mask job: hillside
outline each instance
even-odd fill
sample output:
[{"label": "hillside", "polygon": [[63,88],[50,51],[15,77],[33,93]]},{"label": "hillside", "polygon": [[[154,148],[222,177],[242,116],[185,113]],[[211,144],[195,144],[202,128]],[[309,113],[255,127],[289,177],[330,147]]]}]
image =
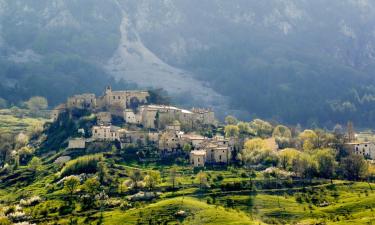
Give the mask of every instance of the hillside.
[{"label": "hillside", "polygon": [[[329,127],[352,120],[360,127],[371,127],[375,126],[374,107],[375,92],[373,75],[375,51],[375,4],[368,0],[299,1],[295,0],[284,0],[250,1],[236,0],[229,3],[214,0],[202,1],[161,1],[139,0],[70,1],[54,0],[50,1],[0,0],[0,65],[0,78],[4,81],[0,86],[0,96],[14,103],[34,95],[44,95],[55,105],[78,90],[99,93],[104,83],[123,88],[148,87],[161,87],[168,91],[177,103],[184,105],[208,105],[223,115],[231,113],[245,119],[256,116],[290,124],[300,123],[307,126],[321,125]],[[123,80],[118,83],[112,77]]]}]

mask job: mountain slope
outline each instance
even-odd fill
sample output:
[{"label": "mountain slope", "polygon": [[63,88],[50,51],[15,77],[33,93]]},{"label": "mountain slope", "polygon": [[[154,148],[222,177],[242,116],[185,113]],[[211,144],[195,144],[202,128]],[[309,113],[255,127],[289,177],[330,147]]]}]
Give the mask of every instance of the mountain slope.
[{"label": "mountain slope", "polygon": [[212,107],[223,114],[234,113],[244,119],[256,116],[291,124],[301,123],[309,126],[317,124],[329,127],[352,119],[358,126],[375,127],[375,84],[373,73],[375,66],[375,2],[368,0],[312,0],[239,0],[227,1],[215,0],[201,1],[167,0],[163,1],[141,0],[16,0],[12,1],[0,0],[0,78],[4,81],[0,85],[0,96],[14,103],[35,94],[47,96],[54,105],[70,94],[89,91],[100,93],[101,87],[109,83],[119,88],[135,88],[134,82],[142,88],[151,86],[165,88],[180,104]]},{"label": "mountain slope", "polygon": [[106,66],[108,72],[118,78],[133,82],[144,87],[153,87],[162,88],[169,92],[170,95],[177,96],[189,95],[190,99],[186,100],[189,102],[208,107],[215,107],[222,110],[226,105],[224,98],[210,88],[205,86],[203,83],[193,78],[190,73],[181,69],[175,68],[165,63],[153,53],[143,45],[137,33],[133,29],[126,14],[124,13],[120,28],[121,38],[118,48],[114,54],[109,60]]}]

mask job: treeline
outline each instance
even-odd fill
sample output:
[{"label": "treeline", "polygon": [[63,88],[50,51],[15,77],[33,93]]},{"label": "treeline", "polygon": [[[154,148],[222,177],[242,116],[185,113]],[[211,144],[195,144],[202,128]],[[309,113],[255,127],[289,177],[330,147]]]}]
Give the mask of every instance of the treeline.
[{"label": "treeline", "polygon": [[134,89],[137,85],[127,83],[123,80],[117,81],[106,73],[102,68],[92,62],[87,61],[78,56],[70,55],[52,55],[39,62],[20,64],[13,63],[8,61],[0,60],[0,79],[4,81],[0,85],[0,97],[8,101],[9,105],[16,105],[33,96],[42,96],[47,98],[51,106],[53,106],[65,101],[67,97],[75,94],[89,92],[101,94],[105,85],[111,85],[115,89]]},{"label": "treeline", "polygon": [[285,177],[292,176],[306,179],[317,178],[321,178],[332,179],[336,178],[352,180],[357,180],[371,178],[375,178],[375,170],[374,166],[367,162],[364,156],[360,155],[356,155],[343,146],[346,141],[345,134],[345,130],[338,124],[332,132],[320,129],[313,130],[309,129],[303,130],[299,127],[290,128],[283,125],[273,125],[269,122],[258,119],[248,122],[242,122],[231,116],[226,117],[225,136],[234,138],[243,142],[243,147],[233,155],[240,163],[243,167],[260,170],[271,168],[270,173],[273,176]]},{"label": "treeline", "polygon": [[[260,117],[288,124],[295,124],[300,123],[305,126],[333,127],[337,123],[344,123],[349,120],[354,121],[358,126],[371,127],[375,125],[375,101],[374,80],[370,72],[356,70],[330,58],[313,52],[309,55],[304,53],[304,48],[297,52],[287,48],[292,43],[275,44],[270,46],[265,44],[275,42],[275,40],[261,40],[255,36],[251,40],[231,39],[217,47],[197,53],[189,57],[190,61],[184,65],[186,69],[193,70],[198,78],[209,82],[215,90],[231,99],[232,108],[247,111],[249,117],[255,118]],[[284,54],[282,58],[278,57],[280,53]]]}]

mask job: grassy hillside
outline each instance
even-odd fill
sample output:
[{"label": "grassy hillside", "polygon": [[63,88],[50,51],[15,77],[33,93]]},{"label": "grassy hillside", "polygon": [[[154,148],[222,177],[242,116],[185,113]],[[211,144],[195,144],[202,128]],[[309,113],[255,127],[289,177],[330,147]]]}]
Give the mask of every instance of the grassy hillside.
[{"label": "grassy hillside", "polygon": [[[178,197],[158,202],[139,209],[133,209],[125,212],[119,211],[108,212],[104,214],[104,223],[109,224],[143,224],[154,223],[158,221],[169,224],[213,224],[258,224],[242,212],[240,212],[210,205],[195,198],[185,197]],[[176,216],[175,214],[181,210],[186,213],[186,217],[182,216]]]},{"label": "grassy hillside", "polygon": [[27,131],[31,129],[33,129],[33,127],[41,126],[47,120],[44,118],[32,118],[27,116],[21,117],[17,117],[10,112],[10,110],[0,110],[0,133],[6,132],[17,133],[23,131]]}]

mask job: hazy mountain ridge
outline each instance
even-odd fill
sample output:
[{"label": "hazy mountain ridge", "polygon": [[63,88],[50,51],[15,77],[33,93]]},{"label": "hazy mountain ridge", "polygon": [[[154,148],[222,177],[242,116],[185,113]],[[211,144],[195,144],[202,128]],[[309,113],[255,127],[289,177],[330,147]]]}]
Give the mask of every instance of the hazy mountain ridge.
[{"label": "hazy mountain ridge", "polygon": [[[215,106],[227,112],[226,100],[221,96],[229,96],[231,104],[230,108],[245,111],[250,115],[271,118],[289,123],[322,123],[330,125],[350,119],[366,124],[375,122],[374,98],[375,94],[373,72],[375,68],[375,3],[368,0],[318,1],[276,0],[257,1],[237,0],[231,1],[211,0],[202,2],[195,0],[189,1],[111,0],[77,1],[73,0],[31,1],[20,0],[10,1],[0,0],[0,47],[2,38],[4,44],[1,48],[1,58],[5,64],[9,61],[19,67],[23,75],[15,78],[9,71],[3,71],[2,77],[12,80],[10,87],[23,79],[45,73],[44,65],[52,63],[52,77],[45,74],[43,79],[53,80],[67,72],[61,66],[66,65],[64,60],[74,56],[102,75],[104,80],[110,75],[144,86],[163,87],[180,101],[188,104],[198,99],[200,105]],[[89,77],[92,69],[76,70],[74,66],[69,75],[76,82],[83,82],[73,74]],[[40,94],[52,98],[48,91],[24,91],[22,98],[31,94]],[[14,90],[2,91],[0,84],[0,93],[17,95]],[[79,85],[69,93],[79,92]],[[90,84],[84,84],[85,90],[90,90]],[[50,57],[57,57],[59,66]]]}]

